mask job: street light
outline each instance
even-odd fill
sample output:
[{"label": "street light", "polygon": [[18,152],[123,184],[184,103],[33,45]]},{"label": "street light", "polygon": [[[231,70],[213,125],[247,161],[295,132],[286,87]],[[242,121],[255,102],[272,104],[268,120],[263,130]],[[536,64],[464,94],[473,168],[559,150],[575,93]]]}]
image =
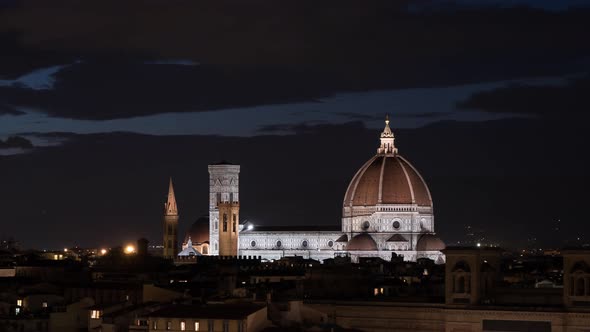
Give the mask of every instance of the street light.
[{"label": "street light", "polygon": [[132,245],[127,245],[125,248],[125,253],[127,254],[131,254],[135,252],[135,247]]}]

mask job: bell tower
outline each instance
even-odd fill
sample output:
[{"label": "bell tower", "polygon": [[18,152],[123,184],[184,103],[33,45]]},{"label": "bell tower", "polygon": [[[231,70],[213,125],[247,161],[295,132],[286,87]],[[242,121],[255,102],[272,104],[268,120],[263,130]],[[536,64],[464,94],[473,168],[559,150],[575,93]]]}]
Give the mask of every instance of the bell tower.
[{"label": "bell tower", "polygon": [[238,222],[239,218],[239,202],[222,202],[218,204],[220,224],[219,235],[219,256],[238,256],[238,242],[239,226]]},{"label": "bell tower", "polygon": [[217,255],[236,256],[238,253],[239,219],[239,181],[240,165],[236,165],[224,161],[208,166],[210,178],[210,196],[209,209],[210,255]]},{"label": "bell tower", "polygon": [[168,258],[175,258],[178,252],[177,233],[179,216],[173,186],[172,180],[170,177],[168,195],[166,203],[164,205],[163,232],[163,257]]}]

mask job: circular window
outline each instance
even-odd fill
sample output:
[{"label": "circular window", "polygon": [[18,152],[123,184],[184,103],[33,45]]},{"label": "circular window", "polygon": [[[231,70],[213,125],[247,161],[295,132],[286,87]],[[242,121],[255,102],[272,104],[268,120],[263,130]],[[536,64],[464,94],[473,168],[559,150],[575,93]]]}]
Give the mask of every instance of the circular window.
[{"label": "circular window", "polygon": [[398,221],[394,221],[393,224],[394,229],[399,229],[400,227],[400,222]]},{"label": "circular window", "polygon": [[368,229],[370,225],[369,221],[364,221],[362,224],[362,228],[363,230],[367,230]]},{"label": "circular window", "polygon": [[256,242],[255,241],[251,241],[250,245],[252,246],[250,247],[255,247],[256,246]]},{"label": "circular window", "polygon": [[329,247],[333,247],[333,243],[334,245],[333,241],[328,241],[328,243],[327,243]]},{"label": "circular window", "polygon": [[282,243],[280,240],[276,242],[276,247],[279,247],[279,249],[282,245]]},{"label": "circular window", "polygon": [[302,246],[305,248],[309,247],[308,246],[308,242],[309,241],[305,240],[302,242]]}]

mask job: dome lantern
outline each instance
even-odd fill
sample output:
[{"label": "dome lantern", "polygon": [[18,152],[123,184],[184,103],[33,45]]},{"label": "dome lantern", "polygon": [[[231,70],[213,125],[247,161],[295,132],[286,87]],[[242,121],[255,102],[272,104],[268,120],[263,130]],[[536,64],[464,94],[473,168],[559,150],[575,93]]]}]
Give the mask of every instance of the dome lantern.
[{"label": "dome lantern", "polygon": [[380,146],[377,150],[377,154],[384,154],[393,155],[397,154],[397,149],[394,144],[395,137],[389,125],[389,117],[390,116],[386,115],[385,123],[385,127],[383,131],[380,136]]}]

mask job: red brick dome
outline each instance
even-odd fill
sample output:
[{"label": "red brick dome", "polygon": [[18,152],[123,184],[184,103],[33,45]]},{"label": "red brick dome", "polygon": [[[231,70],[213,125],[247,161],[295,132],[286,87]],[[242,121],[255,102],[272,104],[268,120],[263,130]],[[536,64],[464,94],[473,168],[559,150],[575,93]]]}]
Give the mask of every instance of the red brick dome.
[{"label": "red brick dome", "polygon": [[190,227],[187,231],[185,235],[183,243],[187,243],[189,238],[190,237],[193,244],[198,244],[207,242],[209,243],[209,216],[204,216],[197,219]]},{"label": "red brick dome", "polygon": [[348,243],[345,250],[352,251],[374,251],[378,250],[377,244],[373,238],[369,234],[365,233],[361,233],[353,237]]},{"label": "red brick dome", "polygon": [[416,245],[416,250],[419,251],[439,251],[445,249],[446,247],[445,243],[439,238],[433,234],[423,234],[419,239]]},{"label": "red brick dome", "polygon": [[389,154],[378,154],[372,158],[360,168],[350,183],[346,192],[343,204],[345,207],[350,206],[373,206],[379,204],[415,204],[419,206],[423,206],[432,207],[432,201],[429,190],[424,180],[413,166],[405,159],[396,153]]}]

